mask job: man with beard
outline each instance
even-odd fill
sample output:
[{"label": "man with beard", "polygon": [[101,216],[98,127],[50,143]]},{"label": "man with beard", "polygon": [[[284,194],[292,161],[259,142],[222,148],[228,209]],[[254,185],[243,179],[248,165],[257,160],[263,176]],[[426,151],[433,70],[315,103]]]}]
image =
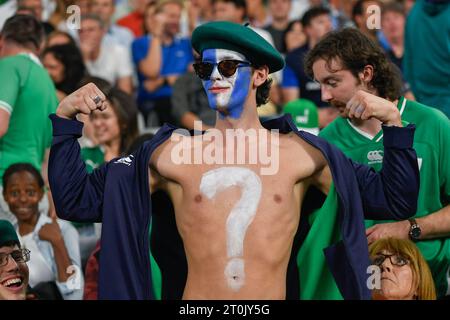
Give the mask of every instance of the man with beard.
[{"label": "man with beard", "polygon": [[404,123],[410,122],[416,125],[414,148],[417,152],[421,179],[417,211],[414,219],[395,222],[387,221],[383,223],[366,220],[366,233],[369,245],[379,238],[392,237],[414,240],[430,266],[437,289],[438,297],[449,294],[447,278],[450,265],[450,209],[449,205],[450,193],[450,122],[443,113],[438,110],[407,99],[400,96],[401,81],[387,58],[378,46],[360,31],[353,29],[345,29],[326,36],[307,56],[306,69],[321,85],[323,99],[338,108],[341,116],[321,132],[320,136],[334,144],[350,158],[379,170],[385,154],[381,122],[374,117],[369,116],[359,109],[361,101],[371,101],[380,106],[395,106],[399,111]]}]

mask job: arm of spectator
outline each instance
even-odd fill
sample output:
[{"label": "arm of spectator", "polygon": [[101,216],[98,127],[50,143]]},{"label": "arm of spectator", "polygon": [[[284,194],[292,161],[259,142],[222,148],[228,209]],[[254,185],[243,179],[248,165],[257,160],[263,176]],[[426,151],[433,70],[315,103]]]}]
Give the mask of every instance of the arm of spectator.
[{"label": "arm of spectator", "polygon": [[20,83],[19,74],[15,68],[11,63],[8,63],[7,59],[1,59],[0,62],[0,138],[4,136],[7,133],[9,125],[10,117],[16,103],[16,100],[19,94],[20,87]]},{"label": "arm of spectator", "polygon": [[162,38],[163,29],[165,21],[165,17],[161,12],[155,16],[154,25],[151,30],[152,34],[150,41],[149,49],[145,58],[138,63],[138,67],[140,72],[145,76],[149,78],[157,78],[160,74],[161,69],[162,65]]},{"label": "arm of spectator", "polygon": [[107,106],[105,102],[95,104],[94,99],[98,96],[102,102],[106,100],[105,96],[96,86],[91,83],[84,86],[68,96],[59,104],[56,114],[50,115],[53,127],[53,140],[49,160],[48,177],[56,210],[58,216],[66,220],[85,222],[96,222],[101,221],[101,209],[103,205],[103,198],[104,186],[109,164],[103,165],[88,174],[84,163],[80,156],[80,147],[77,140],[82,134],[82,123],[74,119],[77,113],[89,114],[96,109],[104,110]]},{"label": "arm of spectator", "polygon": [[117,78],[117,82],[116,84],[118,88],[129,94],[133,94],[133,83],[132,79],[133,71],[133,64],[130,49],[123,46],[118,46],[116,49],[118,52],[117,56],[120,57],[120,61],[117,61],[118,65]]},{"label": "arm of spectator", "polygon": [[124,76],[126,77],[122,77],[117,80],[117,87],[123,91],[131,95],[133,92],[133,86],[132,77],[130,76]]},{"label": "arm of spectator", "polygon": [[[53,248],[55,255],[55,259],[58,270],[58,278],[56,283],[62,295],[65,300],[81,300],[83,296],[84,278],[81,265],[81,261],[79,243],[79,236],[77,230],[69,223],[65,221],[59,221],[57,224],[60,230],[63,241],[58,243],[58,249],[61,261],[58,260],[55,245]],[[60,278],[59,274],[63,272],[65,276]],[[67,262],[69,265],[66,266]]]},{"label": "arm of spectator", "polygon": [[9,126],[10,114],[6,109],[2,108],[1,103],[0,105],[0,138],[4,136],[5,135],[7,131]]},{"label": "arm of spectator", "polygon": [[52,223],[48,223],[42,226],[39,232],[39,238],[44,241],[48,241],[52,246],[57,267],[57,280],[60,282],[65,282],[69,277],[66,271],[71,264],[70,260],[64,241],[60,228],[56,220],[56,217],[52,217]]},{"label": "arm of spectator", "polygon": [[450,236],[450,205],[448,205],[433,213],[423,217],[415,219],[416,220],[422,231],[420,239],[430,239]]}]

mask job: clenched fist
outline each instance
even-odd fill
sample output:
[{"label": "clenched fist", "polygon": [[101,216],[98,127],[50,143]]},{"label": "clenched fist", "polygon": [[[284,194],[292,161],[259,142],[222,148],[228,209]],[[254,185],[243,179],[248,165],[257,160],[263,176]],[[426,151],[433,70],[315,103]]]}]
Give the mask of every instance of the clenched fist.
[{"label": "clenched fist", "polygon": [[362,90],[359,90],[350,100],[346,105],[345,112],[350,119],[357,119],[366,120],[371,118],[375,118],[379,120],[385,125],[402,127],[400,114],[395,104],[394,103]]},{"label": "clenched fist", "polygon": [[69,95],[62,100],[59,105],[56,111],[56,115],[63,118],[70,119],[74,119],[77,114],[80,113],[88,115],[92,113],[94,110],[98,109],[102,111],[106,109],[107,105],[105,96],[100,89],[92,83],[89,83]]}]

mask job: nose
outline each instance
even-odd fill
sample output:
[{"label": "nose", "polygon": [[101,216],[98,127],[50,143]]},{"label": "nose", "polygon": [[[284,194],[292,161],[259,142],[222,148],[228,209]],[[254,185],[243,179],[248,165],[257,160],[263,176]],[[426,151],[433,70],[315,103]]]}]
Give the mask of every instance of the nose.
[{"label": "nose", "polygon": [[19,201],[23,203],[27,202],[28,199],[27,198],[26,192],[21,192],[20,194]]},{"label": "nose", "polygon": [[213,80],[217,80],[221,79],[222,76],[221,75],[218,70],[218,65],[216,65],[218,64],[214,65],[213,70],[210,77],[212,81]]},{"label": "nose", "polygon": [[392,270],[392,266],[391,262],[389,258],[386,258],[383,262],[381,266],[380,265],[381,272],[387,271],[385,272],[391,272]]},{"label": "nose", "polygon": [[327,87],[323,85],[321,87],[321,100],[325,102],[327,102],[331,101],[332,97],[332,95],[329,89],[325,88]]}]

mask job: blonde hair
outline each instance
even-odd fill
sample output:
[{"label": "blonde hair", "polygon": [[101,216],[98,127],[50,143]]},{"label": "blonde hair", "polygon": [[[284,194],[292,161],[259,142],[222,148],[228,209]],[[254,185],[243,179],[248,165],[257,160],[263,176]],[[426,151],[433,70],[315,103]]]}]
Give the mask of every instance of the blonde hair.
[{"label": "blonde hair", "polygon": [[369,246],[369,253],[371,258],[385,250],[402,256],[410,261],[410,265],[413,275],[413,289],[415,289],[417,293],[417,300],[436,300],[436,291],[432,275],[428,265],[418,248],[412,241],[405,239],[399,239],[390,237],[377,240]]}]

